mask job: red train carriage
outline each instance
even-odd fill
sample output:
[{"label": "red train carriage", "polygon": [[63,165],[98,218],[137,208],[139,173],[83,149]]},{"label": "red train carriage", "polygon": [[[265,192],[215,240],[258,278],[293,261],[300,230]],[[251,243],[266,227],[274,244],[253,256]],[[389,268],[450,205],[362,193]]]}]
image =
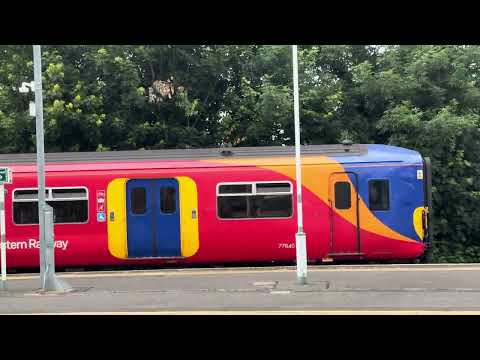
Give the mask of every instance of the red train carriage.
[{"label": "red train carriage", "polygon": [[[46,200],[54,208],[56,261],[57,267],[100,265],[150,264],[199,264],[286,261],[295,261],[296,206],[294,149],[289,147],[203,149],[86,153],[46,154]],[[307,237],[308,261],[366,259],[375,260],[398,259],[415,259],[421,256],[430,243],[428,214],[431,200],[429,188],[430,174],[428,163],[415,151],[384,145],[319,145],[302,147],[304,226]],[[37,183],[35,159],[32,155],[0,155],[0,164],[13,169],[13,183],[6,186],[6,210],[7,264],[9,268],[37,267],[39,262]]]}]

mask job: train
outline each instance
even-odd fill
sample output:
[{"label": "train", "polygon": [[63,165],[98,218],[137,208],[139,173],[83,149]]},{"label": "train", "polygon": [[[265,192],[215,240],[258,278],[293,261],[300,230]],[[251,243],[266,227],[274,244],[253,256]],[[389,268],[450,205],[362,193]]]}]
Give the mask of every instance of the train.
[{"label": "train", "polygon": [[[46,201],[54,210],[54,234],[55,264],[57,268],[144,266],[183,266],[254,263],[294,263],[296,258],[297,201],[294,146],[274,146],[270,147],[224,147],[220,148],[54,153],[46,153]],[[327,145],[305,145],[301,147],[303,230],[306,235],[308,263],[335,263],[349,261],[416,261],[427,258],[432,248],[431,225],[432,221],[431,170],[430,160],[414,150],[387,145],[342,143]],[[13,182],[5,185],[5,202],[7,265],[8,269],[39,268],[39,240],[37,170],[35,154],[0,154],[0,166],[12,169]]]}]

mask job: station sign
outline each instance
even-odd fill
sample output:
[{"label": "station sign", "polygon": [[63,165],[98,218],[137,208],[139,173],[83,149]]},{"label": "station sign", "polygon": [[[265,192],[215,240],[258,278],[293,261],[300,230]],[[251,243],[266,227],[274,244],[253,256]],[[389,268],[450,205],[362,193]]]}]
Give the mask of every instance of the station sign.
[{"label": "station sign", "polygon": [[0,185],[3,184],[11,184],[12,182],[12,172],[10,168],[2,167],[4,168],[0,168]]}]

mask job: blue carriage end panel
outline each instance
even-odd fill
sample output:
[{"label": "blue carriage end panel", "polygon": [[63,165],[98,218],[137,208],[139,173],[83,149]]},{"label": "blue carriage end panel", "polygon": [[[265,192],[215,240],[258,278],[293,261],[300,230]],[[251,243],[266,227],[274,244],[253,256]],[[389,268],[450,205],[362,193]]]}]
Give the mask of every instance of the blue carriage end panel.
[{"label": "blue carriage end panel", "polygon": [[417,170],[423,170],[422,165],[398,166],[393,166],[386,164],[383,166],[359,167],[351,166],[345,167],[350,171],[355,172],[358,176],[357,191],[364,202],[370,209],[369,196],[369,182],[373,180],[389,180],[389,210],[370,210],[380,221],[393,230],[412,239],[419,241],[421,240],[415,230],[413,218],[414,211],[418,207],[424,206],[424,195],[423,180],[417,178]]},{"label": "blue carriage end panel", "polygon": [[422,157],[420,153],[414,150],[389,145],[375,144],[367,144],[367,153],[360,155],[349,155],[346,153],[343,155],[330,157],[334,159],[342,164],[347,165],[375,163],[392,163],[415,164],[422,164]]},{"label": "blue carriage end panel", "polygon": [[[369,180],[389,180],[390,210],[370,210],[375,216],[387,226],[401,234],[415,240],[421,240],[414,229],[413,214],[416,208],[424,205],[424,195],[423,180],[417,178],[417,170],[423,170],[422,156],[419,152],[401,147],[377,144],[367,144],[367,154],[358,156],[352,155],[332,156],[332,158],[341,163],[346,171],[358,174],[358,180],[356,189],[365,204],[369,207]],[[351,173],[349,175],[351,182],[355,183]]]}]

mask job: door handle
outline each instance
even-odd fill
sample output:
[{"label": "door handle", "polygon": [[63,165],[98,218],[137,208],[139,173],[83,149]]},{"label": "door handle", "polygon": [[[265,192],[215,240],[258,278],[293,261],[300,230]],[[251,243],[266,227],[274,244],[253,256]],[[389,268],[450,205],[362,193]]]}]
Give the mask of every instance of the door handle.
[{"label": "door handle", "polygon": [[196,209],[192,209],[192,219],[196,219],[197,217],[197,213]]},{"label": "door handle", "polygon": [[115,217],[114,215],[114,211],[111,211],[109,214],[109,219],[112,223],[113,222]]}]

